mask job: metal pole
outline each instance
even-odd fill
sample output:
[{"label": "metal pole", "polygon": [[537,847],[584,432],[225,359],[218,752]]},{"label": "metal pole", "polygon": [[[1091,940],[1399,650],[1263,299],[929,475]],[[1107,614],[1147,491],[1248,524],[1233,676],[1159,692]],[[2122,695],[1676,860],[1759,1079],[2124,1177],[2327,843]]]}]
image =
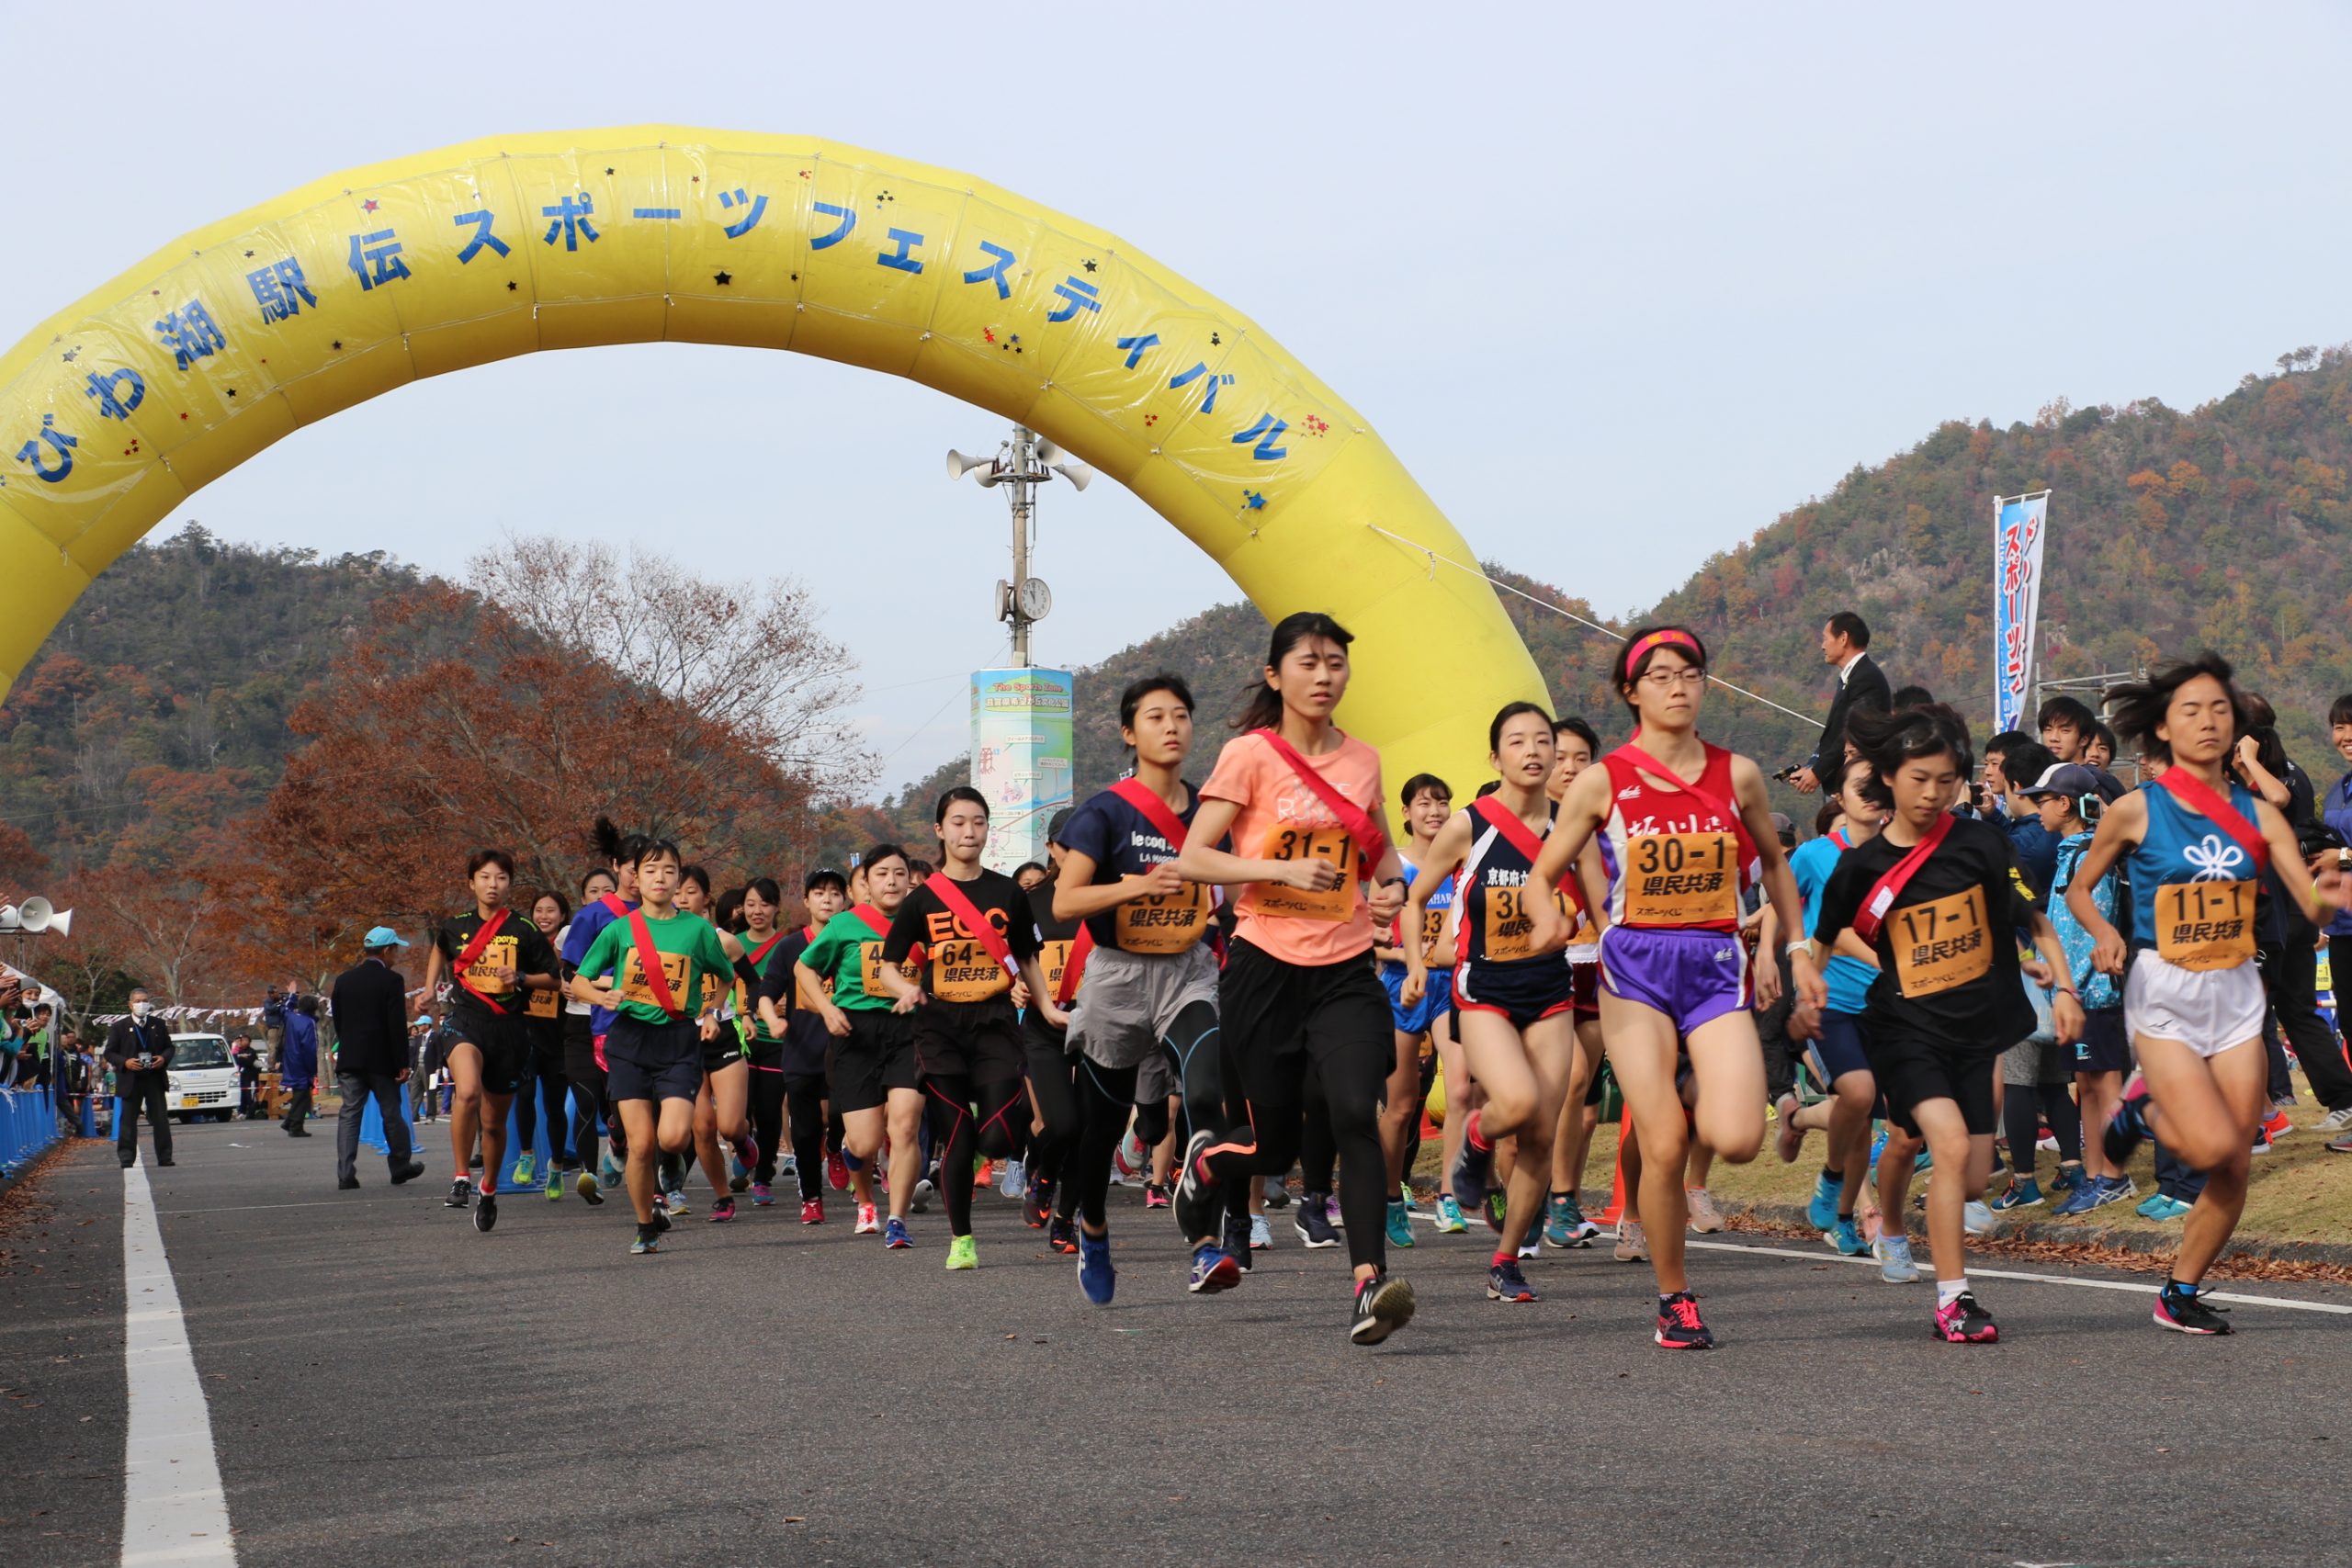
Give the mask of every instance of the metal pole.
[{"label": "metal pole", "polygon": [[1027,428],[1015,425],[1011,452],[1012,472],[1009,500],[1013,518],[1013,547],[1012,585],[1012,662],[1018,668],[1031,665],[1029,640],[1030,621],[1023,610],[1023,591],[1028,579],[1027,563],[1033,501],[1033,474],[1035,470],[1035,436]]}]

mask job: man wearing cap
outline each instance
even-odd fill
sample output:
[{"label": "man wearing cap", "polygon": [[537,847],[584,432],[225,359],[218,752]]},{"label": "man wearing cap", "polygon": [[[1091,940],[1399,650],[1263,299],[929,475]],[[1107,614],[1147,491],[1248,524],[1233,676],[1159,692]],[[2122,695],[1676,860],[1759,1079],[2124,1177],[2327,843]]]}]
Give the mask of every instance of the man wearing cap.
[{"label": "man wearing cap", "polygon": [[410,1077],[405,989],[402,976],[389,964],[390,951],[409,945],[389,928],[379,925],[363,937],[364,961],[338,976],[331,990],[331,1007],[339,1039],[336,1068],[341,1101],[337,1132],[338,1190],[357,1189],[356,1164],[365,1100],[374,1099],[384,1127],[391,1183],[401,1185],[424,1173],[424,1165],[413,1159],[409,1126],[402,1111],[401,1086]]}]

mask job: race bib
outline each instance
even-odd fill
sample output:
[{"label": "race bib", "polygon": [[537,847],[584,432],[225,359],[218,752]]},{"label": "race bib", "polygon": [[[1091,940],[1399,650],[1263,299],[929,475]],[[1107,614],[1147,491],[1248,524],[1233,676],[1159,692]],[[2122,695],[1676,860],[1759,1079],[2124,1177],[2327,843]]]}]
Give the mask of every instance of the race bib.
[{"label": "race bib", "polygon": [[527,992],[526,1017],[540,1019],[552,1019],[559,1015],[561,999],[559,991],[535,989]]},{"label": "race bib", "polygon": [[[1505,962],[1524,959],[1538,955],[1531,939],[1533,922],[1526,902],[1524,887],[1488,887],[1484,893],[1481,933],[1483,954],[1489,961]],[[1555,888],[1553,901],[1573,926],[1576,914],[1564,896]]]},{"label": "race bib", "polygon": [[1073,943],[1067,940],[1043,942],[1036,961],[1040,968],[1048,996],[1058,996]]},{"label": "race bib", "polygon": [[494,998],[509,995],[517,981],[497,979],[497,971],[514,969],[517,964],[518,942],[517,937],[502,933],[492,938],[463,974],[462,982]]},{"label": "race bib", "polygon": [[1443,942],[1446,919],[1450,911],[1443,908],[1425,908],[1422,924],[1422,947],[1425,959],[1439,949]]},{"label": "race bib", "polygon": [[1260,847],[1260,858],[1288,862],[1319,859],[1329,862],[1343,874],[1339,886],[1325,892],[1312,893],[1272,883],[1251,883],[1241,905],[1246,911],[1263,916],[1279,916],[1330,922],[1343,922],[1352,916],[1357,897],[1354,848],[1346,831],[1336,826],[1319,828],[1279,827],[1269,829]]},{"label": "race bib", "polygon": [[883,939],[877,939],[857,944],[861,979],[860,984],[865,995],[875,999],[888,1001],[891,999],[891,994],[884,986],[881,975]]},{"label": "race bib", "polygon": [[[662,1005],[649,985],[635,946],[624,950],[619,997],[621,1000],[658,1008]],[[687,985],[692,966],[689,955],[661,953],[658,956],[673,1001],[682,1009],[692,1006],[687,995]]]},{"label": "race bib", "polygon": [[1115,945],[1124,952],[1150,954],[1180,953],[1194,945],[1206,931],[1209,907],[1205,886],[1188,882],[1178,894],[1148,896],[1117,907],[1114,913]]},{"label": "race bib", "polygon": [[2254,960],[2256,945],[2251,925],[2256,900],[2256,885],[2250,881],[2210,881],[2163,885],[2156,892],[2157,951],[2161,958],[2184,969],[2199,972],[2228,968]]},{"label": "race bib", "polygon": [[1991,950],[1982,888],[1972,886],[1960,894],[1897,909],[1889,916],[1885,929],[1892,939],[1898,987],[1906,998],[1917,998],[1950,990],[1988,974],[1991,964]]},{"label": "race bib", "polygon": [[956,937],[930,950],[930,994],[938,1000],[963,1003],[983,1001],[1009,992],[1012,980],[997,959],[977,940]]},{"label": "race bib", "polygon": [[1738,849],[1736,837],[1727,832],[1641,834],[1629,840],[1625,884],[1625,922],[1632,926],[1669,927],[1735,923],[1738,919],[1737,886]]}]

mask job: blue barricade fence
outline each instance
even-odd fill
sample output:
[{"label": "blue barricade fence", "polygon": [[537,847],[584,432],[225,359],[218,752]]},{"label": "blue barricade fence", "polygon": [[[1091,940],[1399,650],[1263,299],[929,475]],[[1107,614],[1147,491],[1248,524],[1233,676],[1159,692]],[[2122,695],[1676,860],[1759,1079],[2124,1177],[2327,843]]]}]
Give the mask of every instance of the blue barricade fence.
[{"label": "blue barricade fence", "polygon": [[[508,1159],[500,1179],[501,1188],[512,1188],[520,1180],[516,1174],[523,1148],[514,1107],[510,1105],[506,1126]],[[380,1111],[372,1096],[364,1104],[360,1134],[361,1143],[381,1154],[389,1154]],[[536,1163],[534,1183],[544,1183],[554,1149],[546,1119],[542,1113],[530,1146]],[[416,1131],[404,1085],[396,1098],[402,1119],[411,1128],[412,1149],[417,1147]],[[567,1117],[576,1116],[577,1091],[568,1091],[564,1110]],[[537,1094],[537,1085],[532,1084],[529,1091]]]},{"label": "blue barricade fence", "polygon": [[0,1090],[0,1177],[14,1178],[52,1144],[60,1134],[57,1101],[51,1086]]}]

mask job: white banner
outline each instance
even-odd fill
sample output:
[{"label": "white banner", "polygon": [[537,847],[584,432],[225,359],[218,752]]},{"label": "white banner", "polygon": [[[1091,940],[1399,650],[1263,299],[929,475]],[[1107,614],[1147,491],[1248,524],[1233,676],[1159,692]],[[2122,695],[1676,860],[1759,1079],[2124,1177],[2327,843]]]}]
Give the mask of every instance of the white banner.
[{"label": "white banner", "polygon": [[1996,499],[1995,601],[1995,733],[2017,729],[2027,717],[2031,686],[2034,646],[2050,491],[2030,495]]}]

